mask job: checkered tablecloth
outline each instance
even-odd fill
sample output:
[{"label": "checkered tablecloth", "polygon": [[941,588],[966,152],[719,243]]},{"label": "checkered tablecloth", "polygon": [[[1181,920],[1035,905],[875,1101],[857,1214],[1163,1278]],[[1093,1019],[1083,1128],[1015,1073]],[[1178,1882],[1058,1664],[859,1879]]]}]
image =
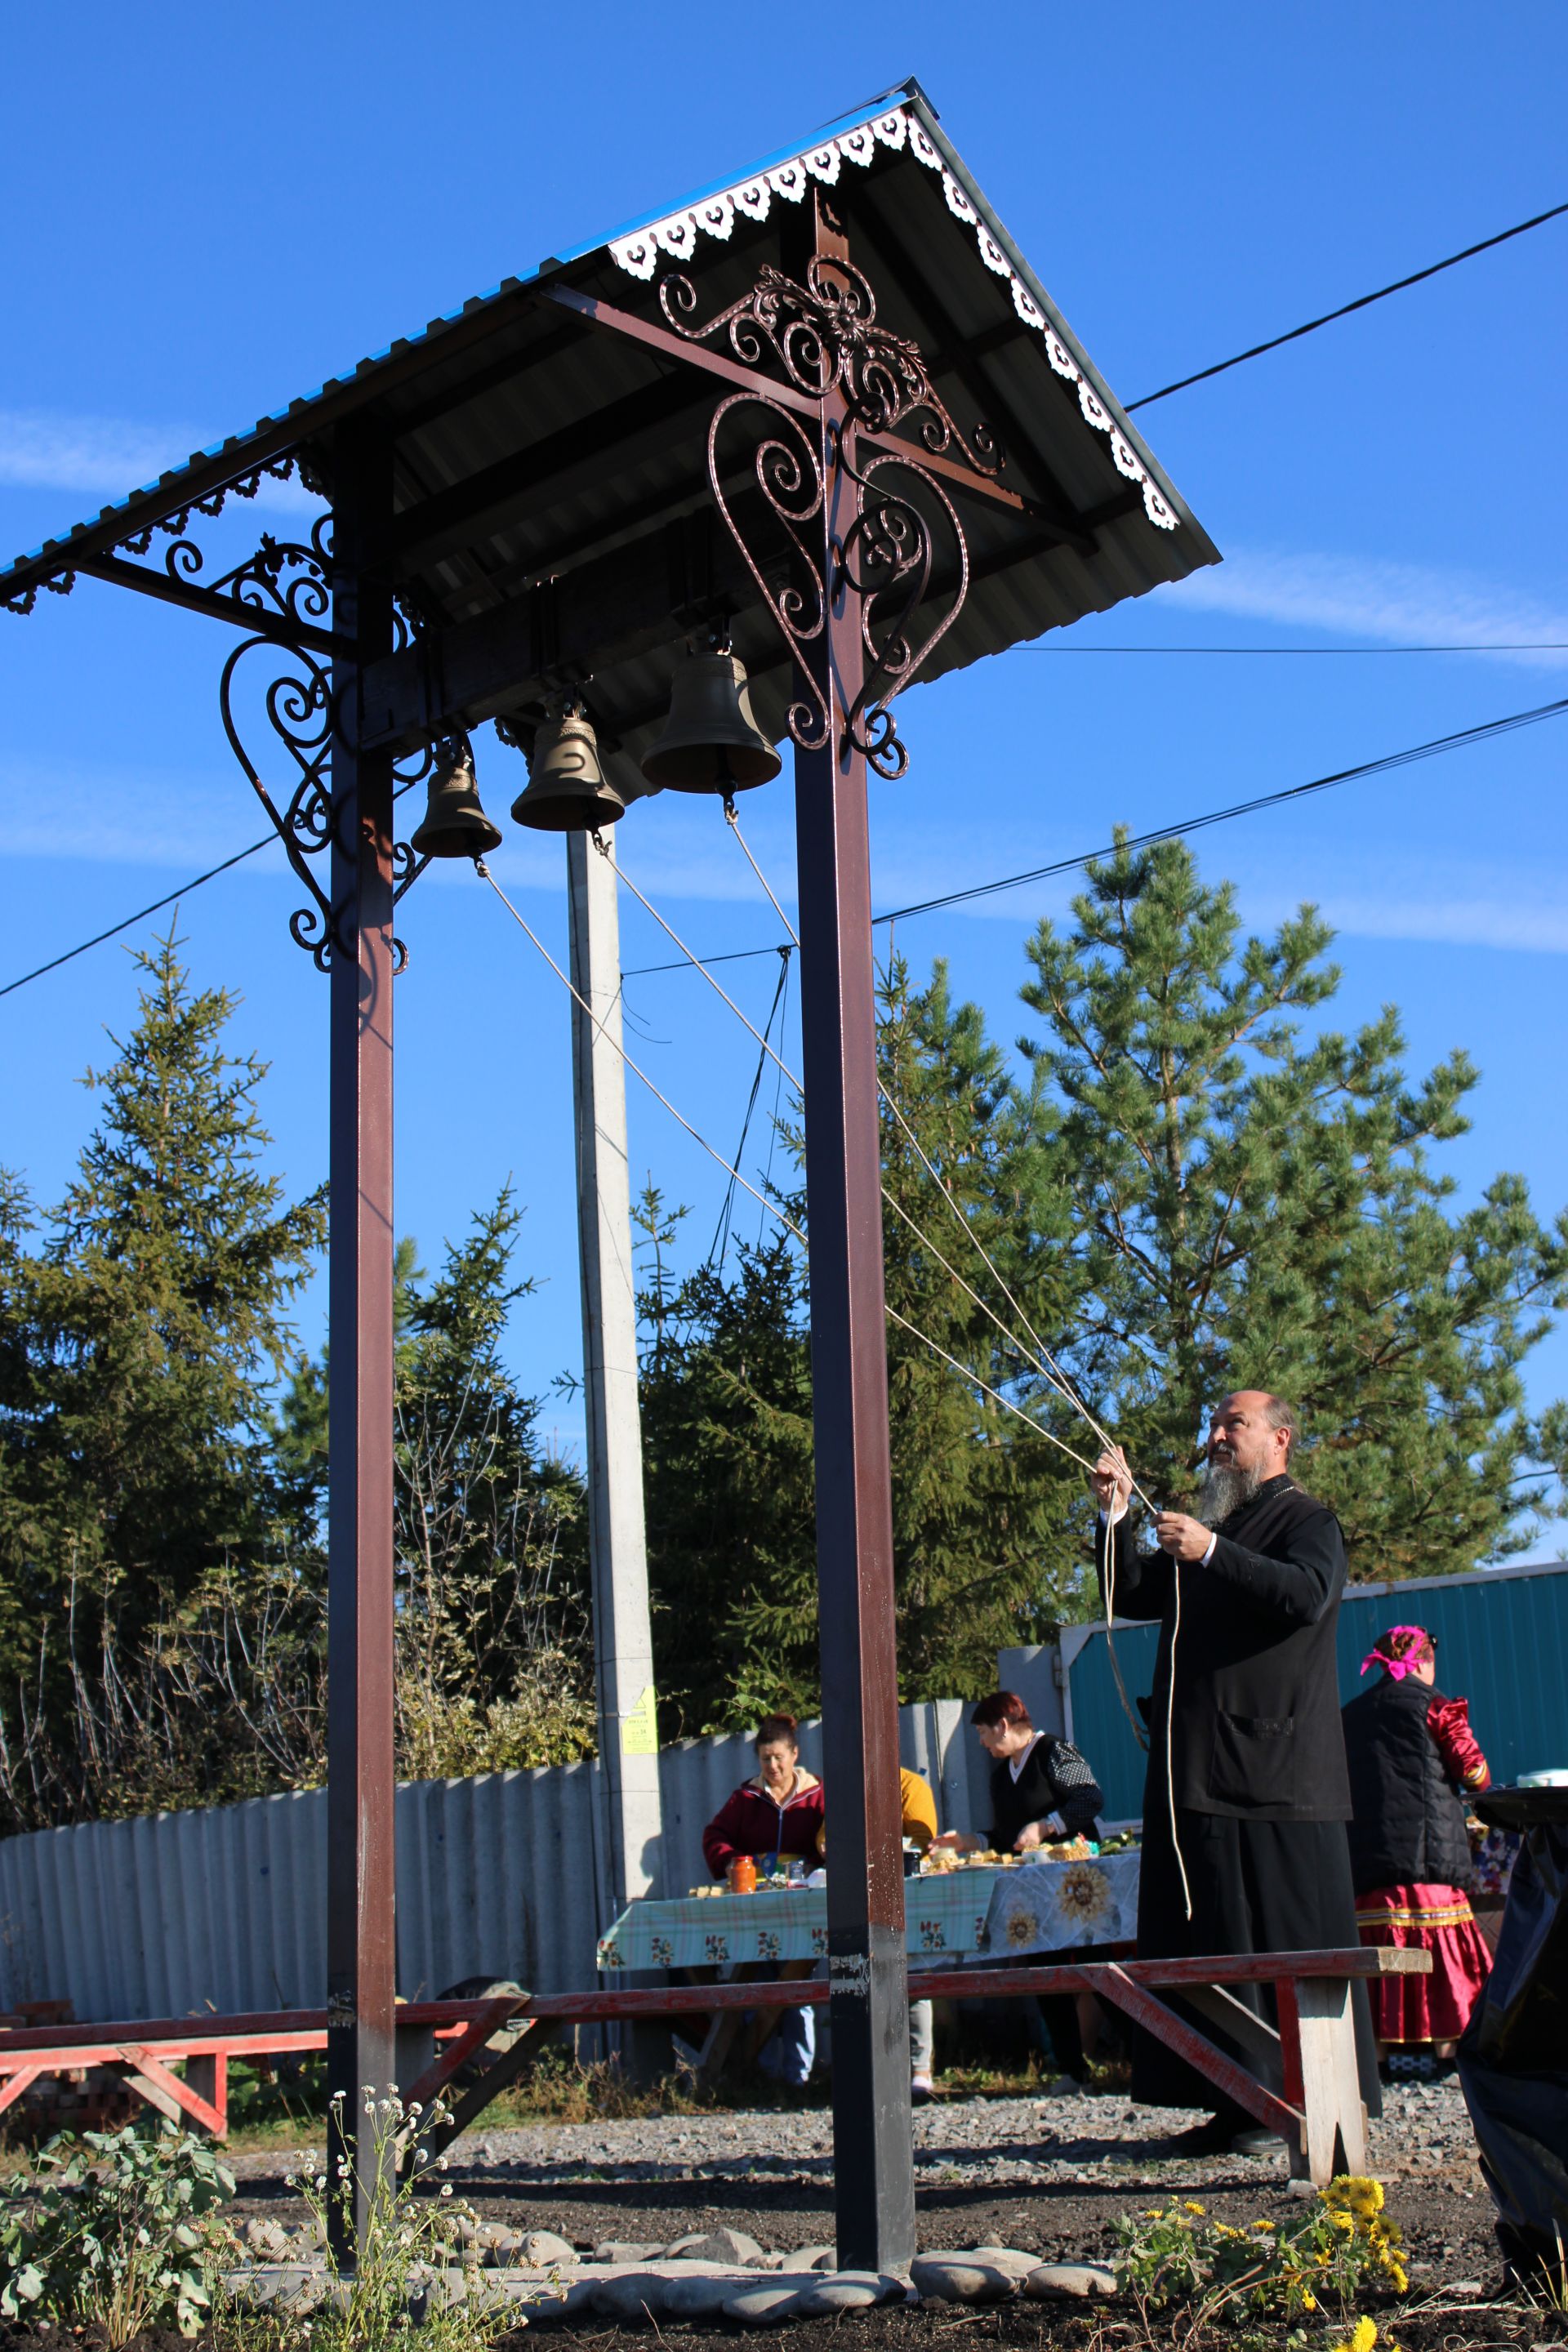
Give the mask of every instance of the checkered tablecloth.
[{"label": "checkered tablecloth", "polygon": [[[1131,1938],[1136,1909],[1138,1856],[1135,1851],[1096,1860],[974,1868],[905,1880],[906,1948],[912,1959],[982,1954],[992,1958]],[[606,1969],[773,1962],[826,1958],[826,1893],[822,1887],[633,1902],[598,1944],[598,1966]]]}]

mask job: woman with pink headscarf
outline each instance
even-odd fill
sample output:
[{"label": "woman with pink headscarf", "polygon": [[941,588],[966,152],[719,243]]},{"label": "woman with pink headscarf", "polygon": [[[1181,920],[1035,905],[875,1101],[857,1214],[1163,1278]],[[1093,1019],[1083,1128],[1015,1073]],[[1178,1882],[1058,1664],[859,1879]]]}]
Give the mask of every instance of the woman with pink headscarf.
[{"label": "woman with pink headscarf", "polygon": [[1489,1969],[1489,1955],[1474,1920],[1468,1891],[1471,1871],[1465,1802],[1489,1786],[1490,1770],[1468,1725],[1468,1700],[1446,1697],[1436,1688],[1436,1643],[1425,1628],[1401,1624],[1380,1634],[1361,1670],[1381,1669],[1377,1682],[1345,1706],[1342,1715],[1353,1811],[1350,1838],[1358,1930],[1363,1945],[1426,1948],[1432,1956],[1431,1975],[1387,1976],[1370,1985],[1375,2028],[1391,2074],[1432,2079],[1447,2068]]}]

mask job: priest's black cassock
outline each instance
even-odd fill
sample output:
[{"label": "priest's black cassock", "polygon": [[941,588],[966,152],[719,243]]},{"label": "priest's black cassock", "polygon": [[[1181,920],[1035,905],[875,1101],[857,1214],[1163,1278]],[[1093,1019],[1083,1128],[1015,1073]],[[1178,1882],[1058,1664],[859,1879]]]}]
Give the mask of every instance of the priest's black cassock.
[{"label": "priest's black cassock", "polygon": [[[1161,1622],[1150,1717],[1136,1948],[1141,1958],[1354,1947],[1359,1943],[1345,1824],[1352,1813],[1337,1685],[1335,1634],[1347,1560],[1335,1516],[1281,1474],[1220,1523],[1209,1559],[1176,1564],[1164,1551],[1138,1549],[1130,1511],[1116,1521],[1108,1547],[1100,1522],[1099,1570],[1117,1616]],[[1133,2096],[1152,2104],[1214,2109],[1219,2095],[1161,2042],[1140,2032],[1134,2048]],[[1364,1984],[1352,1986],[1363,2095],[1372,2114],[1381,2111],[1376,2060]],[[1186,1917],[1167,1785],[1167,1726],[1175,1825],[1193,1907]],[[1271,2018],[1272,1996],[1237,1987],[1233,1992]],[[1173,1635],[1178,1573],[1182,1612],[1173,1670]],[[1193,2014],[1192,2021],[1209,2039],[1225,2042],[1212,2022]],[[1240,2129],[1253,2121],[1237,2109],[1220,2106]]]}]

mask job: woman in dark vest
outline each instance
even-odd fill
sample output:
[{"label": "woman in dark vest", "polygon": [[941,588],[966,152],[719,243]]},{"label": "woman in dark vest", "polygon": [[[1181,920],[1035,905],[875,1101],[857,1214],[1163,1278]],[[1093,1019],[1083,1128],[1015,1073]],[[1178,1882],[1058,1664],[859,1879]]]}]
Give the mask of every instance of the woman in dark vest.
[{"label": "woman in dark vest", "polygon": [[1446,1697],[1436,1689],[1435,1643],[1424,1628],[1403,1624],[1382,1633],[1361,1669],[1381,1668],[1377,1684],[1344,1706],[1342,1717],[1353,1809],[1350,1840],[1359,1936],[1364,1945],[1424,1948],[1433,1956],[1431,1976],[1390,1976],[1373,1981],[1371,1991],[1380,2048],[1392,2074],[1432,2077],[1449,2062],[1489,1971],[1489,1958],[1468,1900],[1470,1861],[1465,1801],[1489,1786],[1489,1769],[1468,1726],[1467,1699]]}]

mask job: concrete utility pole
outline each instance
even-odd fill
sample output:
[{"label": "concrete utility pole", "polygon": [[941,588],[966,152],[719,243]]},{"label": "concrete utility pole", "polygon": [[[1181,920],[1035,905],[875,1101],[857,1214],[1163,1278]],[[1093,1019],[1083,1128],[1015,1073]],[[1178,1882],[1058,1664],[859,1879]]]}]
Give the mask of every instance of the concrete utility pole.
[{"label": "concrete utility pole", "polygon": [[647,1586],[624,1067],[622,1058],[617,886],[613,850],[603,855],[586,834],[567,834],[571,980],[595,1016],[573,1007],[573,1055],[586,1417],[589,1519],[599,1745],[607,1813],[605,1892],[613,1916],[631,1899],[656,1890],[662,1846],[654,1676]]}]

